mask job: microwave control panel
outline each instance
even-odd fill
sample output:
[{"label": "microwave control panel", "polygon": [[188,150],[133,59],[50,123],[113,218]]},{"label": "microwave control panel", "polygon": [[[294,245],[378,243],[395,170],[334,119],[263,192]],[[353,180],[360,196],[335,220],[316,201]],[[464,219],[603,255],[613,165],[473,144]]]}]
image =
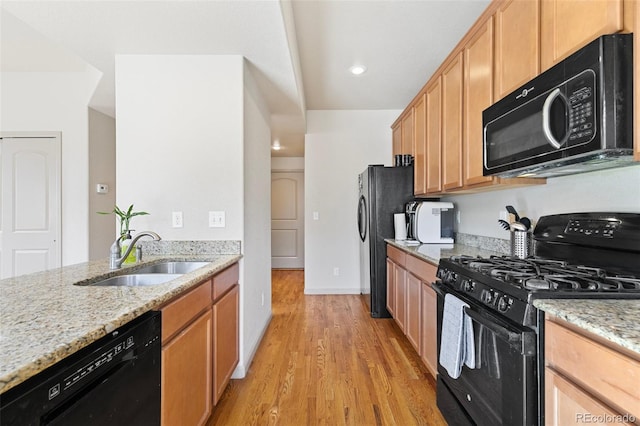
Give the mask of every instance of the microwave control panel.
[{"label": "microwave control panel", "polygon": [[595,88],[595,73],[591,70],[587,70],[568,80],[565,84],[566,94],[569,104],[569,144],[572,145],[584,143],[589,141],[594,137],[596,129],[596,115],[594,98]]}]

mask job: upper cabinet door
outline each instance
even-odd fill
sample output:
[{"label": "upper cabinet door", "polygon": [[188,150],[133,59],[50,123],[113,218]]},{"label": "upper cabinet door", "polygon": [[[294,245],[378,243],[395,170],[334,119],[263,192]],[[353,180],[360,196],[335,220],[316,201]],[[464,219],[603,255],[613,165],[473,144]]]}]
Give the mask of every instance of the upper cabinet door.
[{"label": "upper cabinet door", "polygon": [[414,121],[413,112],[411,109],[408,114],[402,119],[402,154],[409,154],[413,155],[414,151],[414,136],[413,131]]},{"label": "upper cabinet door", "polygon": [[422,93],[413,107],[414,125],[414,195],[422,195],[426,194],[426,173],[427,169],[426,160],[426,94]]},{"label": "upper cabinet door", "polygon": [[463,90],[463,54],[459,51],[450,61],[444,69],[442,76],[443,97],[442,120],[442,144],[443,159],[442,163],[443,169],[443,188],[445,191],[462,187],[463,183],[462,178],[462,140]]},{"label": "upper cabinet door", "polygon": [[442,91],[441,76],[438,75],[427,85],[425,93],[426,101],[426,193],[438,193],[442,191],[441,165],[442,147]]},{"label": "upper cabinet door", "polygon": [[540,14],[540,5],[539,0],[520,1],[515,0],[502,1],[495,13],[495,89],[494,93],[496,101],[507,95],[538,75],[540,71],[539,58],[540,53],[539,42]]},{"label": "upper cabinet door", "polygon": [[543,72],[559,61],[601,35],[623,31],[623,0],[541,0],[541,67]]},{"label": "upper cabinet door", "polygon": [[483,176],[483,134],[482,111],[492,104],[493,98],[493,18],[490,18],[480,26],[464,48],[464,141],[463,145],[464,163],[464,185],[473,185],[486,182],[491,182],[493,178],[489,176]]},{"label": "upper cabinet door", "polygon": [[393,128],[392,126],[392,151],[394,156],[402,153],[402,127],[401,122],[397,122]]}]

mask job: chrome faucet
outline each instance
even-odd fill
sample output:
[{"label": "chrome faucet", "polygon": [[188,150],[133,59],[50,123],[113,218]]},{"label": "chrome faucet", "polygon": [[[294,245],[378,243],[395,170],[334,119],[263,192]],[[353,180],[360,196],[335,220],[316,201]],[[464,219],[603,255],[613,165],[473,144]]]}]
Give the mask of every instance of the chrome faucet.
[{"label": "chrome faucet", "polygon": [[127,234],[123,234],[116,239],[111,246],[110,251],[110,269],[112,270],[119,269],[124,261],[129,255],[136,243],[141,237],[146,236],[152,237],[152,238],[157,241],[162,239],[157,233],[150,231],[142,231],[135,236],[127,248],[124,254],[120,257],[121,251],[121,247],[120,243],[123,238],[127,236]]}]

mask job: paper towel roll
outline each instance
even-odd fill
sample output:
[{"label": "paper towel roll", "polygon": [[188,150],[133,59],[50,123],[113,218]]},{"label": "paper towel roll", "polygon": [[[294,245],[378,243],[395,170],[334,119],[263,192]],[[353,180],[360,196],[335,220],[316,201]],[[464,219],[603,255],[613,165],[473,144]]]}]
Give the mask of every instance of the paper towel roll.
[{"label": "paper towel roll", "polygon": [[407,236],[406,218],[404,213],[394,213],[394,218],[395,240],[406,240]]}]

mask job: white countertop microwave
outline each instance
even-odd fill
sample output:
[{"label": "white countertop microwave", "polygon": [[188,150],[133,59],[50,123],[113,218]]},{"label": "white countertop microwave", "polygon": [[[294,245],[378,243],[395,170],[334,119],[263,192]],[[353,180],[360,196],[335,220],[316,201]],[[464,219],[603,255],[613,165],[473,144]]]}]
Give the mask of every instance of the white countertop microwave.
[{"label": "white countertop microwave", "polygon": [[633,156],[633,62],[632,47],[633,39],[631,34],[613,34],[600,37],[483,111],[483,123],[484,175],[495,175],[503,177],[546,177],[563,175],[623,165],[632,164]]}]

